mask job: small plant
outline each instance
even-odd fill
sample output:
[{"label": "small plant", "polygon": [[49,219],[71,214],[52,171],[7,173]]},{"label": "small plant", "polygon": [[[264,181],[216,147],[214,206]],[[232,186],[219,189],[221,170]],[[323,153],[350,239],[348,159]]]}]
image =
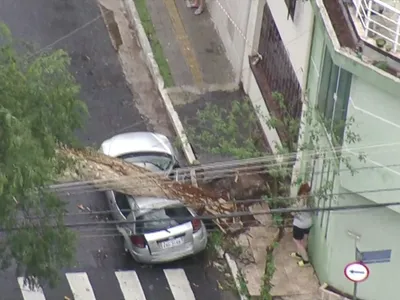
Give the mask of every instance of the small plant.
[{"label": "small plant", "polygon": [[218,231],[214,231],[209,235],[208,240],[209,246],[212,246],[214,248],[221,247],[223,242],[223,237],[222,232]]},{"label": "small plant", "polygon": [[377,61],[373,63],[373,65],[380,69],[384,71],[388,71],[389,67],[388,63],[385,61]]},{"label": "small plant", "polygon": [[271,297],[270,292],[272,288],[271,281],[276,269],[273,254],[274,250],[279,244],[278,242],[274,242],[272,246],[270,246],[267,250],[266,266],[265,271],[263,278],[263,284],[261,288],[261,300],[272,300],[272,295]]},{"label": "small plant", "polygon": [[393,48],[391,44],[387,44],[385,47],[385,50],[388,52],[390,52],[392,49]]},{"label": "small plant", "polygon": [[386,40],[382,38],[379,38],[375,40],[377,46],[380,48],[384,47],[386,43]]},{"label": "small plant", "polygon": [[[269,197],[265,196],[264,195],[263,200],[267,202],[270,209],[275,209],[280,208],[287,207],[287,200],[284,200],[279,197]],[[278,227],[282,227],[284,224],[284,215],[280,213],[273,213],[272,216],[273,224]]]},{"label": "small plant", "polygon": [[211,257],[215,257],[217,254],[217,249],[223,247],[223,236],[222,232],[218,231],[213,231],[210,235],[209,233],[207,248],[208,253],[210,256]]},{"label": "small plant", "polygon": [[237,280],[239,283],[239,288],[238,292],[239,294],[247,299],[250,299],[250,295],[248,290],[247,288],[247,284],[245,280],[241,274],[238,274],[237,276]]},{"label": "small plant", "polygon": [[230,244],[229,251],[229,253],[233,256],[235,257],[239,257],[243,254],[244,250],[241,245],[236,245],[234,242],[231,246]]}]

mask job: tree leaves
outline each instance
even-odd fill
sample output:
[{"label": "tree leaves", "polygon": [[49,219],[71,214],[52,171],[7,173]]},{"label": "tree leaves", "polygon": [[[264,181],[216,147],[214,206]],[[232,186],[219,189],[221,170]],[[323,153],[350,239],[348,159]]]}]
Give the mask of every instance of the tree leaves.
[{"label": "tree leaves", "polygon": [[48,281],[52,284],[56,284],[58,271],[73,262],[75,235],[65,227],[63,218],[65,209],[64,203],[54,195],[44,190],[65,167],[65,160],[59,158],[56,150],[60,144],[70,144],[75,142],[74,133],[81,125],[87,110],[83,102],[79,100],[79,88],[69,70],[70,59],[63,50],[35,55],[17,52],[21,47],[14,42],[9,30],[4,24],[0,24],[0,172],[0,260],[2,269],[14,264],[33,283],[37,280]]},{"label": "tree leaves", "polygon": [[203,150],[210,153],[232,156],[239,159],[262,156],[264,150],[256,143],[261,134],[258,130],[257,117],[251,103],[247,98],[241,101],[232,101],[228,109],[223,108],[215,104],[208,104],[202,109],[197,111],[196,118],[197,123],[195,126],[186,128],[186,133],[191,142]]}]

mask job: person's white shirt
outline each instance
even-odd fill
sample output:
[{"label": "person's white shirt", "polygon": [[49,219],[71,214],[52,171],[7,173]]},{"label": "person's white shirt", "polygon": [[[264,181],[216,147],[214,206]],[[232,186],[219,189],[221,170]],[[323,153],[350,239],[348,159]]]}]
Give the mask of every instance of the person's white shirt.
[{"label": "person's white shirt", "polygon": [[[302,229],[307,229],[311,227],[312,225],[312,212],[308,212],[304,211],[305,212],[296,212],[294,216],[293,225],[294,226],[295,226]],[[305,208],[307,207],[302,207]]]}]

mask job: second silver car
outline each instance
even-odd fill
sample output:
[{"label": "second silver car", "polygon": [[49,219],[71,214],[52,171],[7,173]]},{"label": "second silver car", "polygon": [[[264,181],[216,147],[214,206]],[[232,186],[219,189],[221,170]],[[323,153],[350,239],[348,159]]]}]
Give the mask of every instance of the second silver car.
[{"label": "second silver car", "polygon": [[136,198],[119,193],[108,191],[107,196],[114,219],[124,222],[129,221],[125,224],[117,226],[118,231],[123,235],[125,248],[132,256],[137,261],[143,263],[160,263],[172,261],[201,252],[206,248],[207,242],[207,232],[204,224],[201,220],[197,219],[194,211],[187,207],[177,200],[171,200],[159,198],[148,198],[140,197]]}]

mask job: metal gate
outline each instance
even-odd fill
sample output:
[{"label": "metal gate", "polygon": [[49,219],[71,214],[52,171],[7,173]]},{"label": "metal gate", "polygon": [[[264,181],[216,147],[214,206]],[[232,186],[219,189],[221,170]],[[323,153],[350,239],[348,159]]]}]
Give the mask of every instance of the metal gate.
[{"label": "metal gate", "polygon": [[[258,52],[262,55],[263,59],[255,66],[251,67],[255,76],[262,93],[267,106],[272,115],[277,117],[282,116],[285,112],[274,100],[272,96],[272,92],[278,92],[282,94],[284,98],[285,108],[292,118],[301,118],[302,98],[301,88],[294,71],[284,44],[267,3],[265,3],[264,7],[260,37]],[[277,130],[279,134],[283,139],[285,135],[284,130]]]}]

